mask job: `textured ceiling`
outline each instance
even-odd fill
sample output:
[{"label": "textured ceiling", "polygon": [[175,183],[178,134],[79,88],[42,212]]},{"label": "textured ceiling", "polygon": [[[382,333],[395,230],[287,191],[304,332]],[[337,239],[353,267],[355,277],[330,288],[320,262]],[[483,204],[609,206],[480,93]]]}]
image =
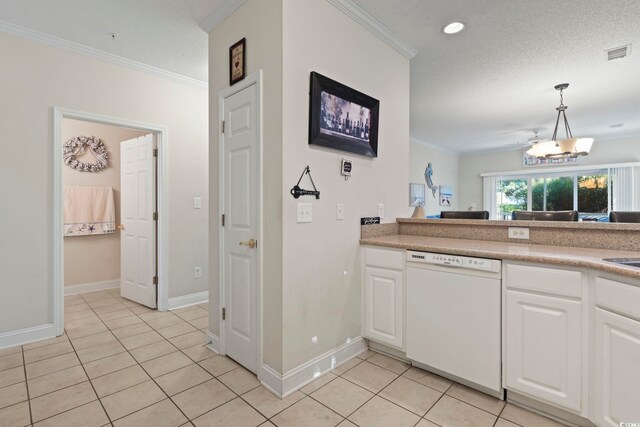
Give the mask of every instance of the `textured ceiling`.
[{"label": "textured ceiling", "polygon": [[[527,129],[542,128],[541,136],[550,137],[559,99],[553,85],[563,82],[572,84],[565,94],[569,121],[576,136],[594,136],[600,140],[640,134],[640,0],[353,0],[419,52],[411,63],[411,137],[461,153],[510,148],[534,135]],[[207,81],[207,36],[197,25],[211,14],[228,6],[234,0],[0,0],[0,20],[32,29],[203,81]],[[607,63],[605,50],[633,42],[632,55]],[[445,36],[440,29],[453,19],[465,22],[467,29],[458,35]],[[611,130],[608,125],[619,123],[625,125]],[[115,41],[110,38],[111,32],[117,34]]]},{"label": "textured ceiling", "polygon": [[[208,36],[197,24],[210,14],[226,4],[230,0],[0,0],[0,20],[85,45],[123,57],[206,82],[208,78],[207,63]],[[110,37],[111,32],[117,34],[115,40]]]},{"label": "textured ceiling", "polygon": [[[416,50],[419,54],[411,61],[411,137],[461,153],[509,148],[508,144],[524,142],[534,134],[526,129],[543,128],[542,136],[551,137],[559,97],[553,86],[558,83],[569,82],[571,87],[565,92],[565,104],[569,106],[567,116],[575,136],[593,136],[601,140],[640,134],[640,0],[353,0]],[[633,43],[632,55],[607,63],[605,49]],[[440,31],[444,25],[455,20],[464,22],[467,26],[463,33],[447,37]],[[611,129],[609,124],[625,123],[623,127]]]}]

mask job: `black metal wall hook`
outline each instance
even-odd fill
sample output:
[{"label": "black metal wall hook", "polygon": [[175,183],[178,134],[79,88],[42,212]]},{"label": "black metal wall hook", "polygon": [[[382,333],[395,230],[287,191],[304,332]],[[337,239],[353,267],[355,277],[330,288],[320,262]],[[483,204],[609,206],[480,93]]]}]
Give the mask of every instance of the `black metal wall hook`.
[{"label": "black metal wall hook", "polygon": [[[307,195],[314,196],[318,199],[320,198],[320,192],[318,191],[310,174],[310,169],[308,164],[303,171],[297,183],[290,191],[291,195],[296,199],[297,199],[301,196]],[[305,190],[300,188],[299,185],[301,181],[305,174],[307,174],[313,186],[314,190]]]}]

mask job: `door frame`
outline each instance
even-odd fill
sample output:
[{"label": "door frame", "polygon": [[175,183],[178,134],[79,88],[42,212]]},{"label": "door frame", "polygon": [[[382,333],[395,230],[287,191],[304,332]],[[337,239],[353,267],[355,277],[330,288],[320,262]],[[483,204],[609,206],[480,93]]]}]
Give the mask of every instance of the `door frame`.
[{"label": "door frame", "polygon": [[[263,254],[263,181],[262,177],[263,163],[263,95],[262,70],[258,70],[234,85],[221,90],[219,94],[219,124],[224,120],[224,101],[231,96],[254,85],[257,87],[256,126],[258,130],[257,155],[258,168],[256,172],[258,180],[255,203],[257,203],[257,242],[256,267],[257,271],[256,286],[256,326],[257,352],[256,356],[257,364],[256,374],[260,380],[262,365],[263,320],[262,315],[263,300],[262,296],[263,268],[262,262]],[[222,318],[222,308],[225,303],[225,295],[224,244],[225,230],[220,219],[224,211],[225,187],[224,153],[225,135],[219,127],[219,157],[218,161],[219,173],[219,204],[218,208],[219,252],[218,260],[219,264],[219,305],[218,309],[220,322],[219,327],[219,354],[226,355],[225,338],[225,322]]]},{"label": "door frame", "polygon": [[52,295],[53,317],[56,336],[62,335],[64,331],[64,247],[63,222],[63,150],[62,125],[63,119],[71,119],[133,129],[153,133],[156,137],[158,151],[157,182],[158,227],[156,243],[158,254],[156,267],[158,271],[157,300],[157,307],[160,312],[168,310],[169,245],[169,241],[168,158],[168,129],[163,126],[102,115],[54,106],[52,110],[53,118],[53,227],[52,251],[53,265]]}]

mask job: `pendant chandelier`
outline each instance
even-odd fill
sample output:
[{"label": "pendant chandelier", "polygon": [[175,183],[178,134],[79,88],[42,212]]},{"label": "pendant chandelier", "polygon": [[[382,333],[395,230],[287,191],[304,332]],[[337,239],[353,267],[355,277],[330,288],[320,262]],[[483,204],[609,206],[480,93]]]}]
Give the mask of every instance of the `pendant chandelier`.
[{"label": "pendant chandelier", "polygon": [[[566,110],[568,107],[563,104],[563,91],[570,85],[567,83],[555,85],[555,89],[560,91],[560,104],[556,109],[558,112],[555,127],[551,141],[538,142],[527,151],[527,155],[543,159],[551,159],[574,158],[579,156],[588,155],[594,140],[593,138],[574,138],[568,123],[566,116]],[[559,124],[561,115],[564,123],[566,138],[561,140],[557,138]]]}]

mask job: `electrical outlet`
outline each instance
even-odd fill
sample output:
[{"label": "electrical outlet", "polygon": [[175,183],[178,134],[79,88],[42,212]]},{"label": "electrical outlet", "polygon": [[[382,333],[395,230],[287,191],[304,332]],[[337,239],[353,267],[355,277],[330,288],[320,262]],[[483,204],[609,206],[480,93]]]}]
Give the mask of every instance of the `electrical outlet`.
[{"label": "electrical outlet", "polygon": [[312,203],[297,203],[297,223],[308,223],[312,222]]},{"label": "electrical outlet", "polygon": [[384,204],[380,203],[378,205],[378,217],[380,217],[380,219],[384,218]]},{"label": "electrical outlet", "polygon": [[193,268],[193,277],[197,279],[202,277],[202,267],[201,267],[198,266]]},{"label": "electrical outlet", "polygon": [[193,200],[193,208],[196,209],[201,209],[202,205],[202,202],[201,197],[194,197]]},{"label": "electrical outlet", "polygon": [[509,227],[508,232],[508,237],[514,239],[529,239],[529,228],[517,227]]},{"label": "electrical outlet", "polygon": [[342,204],[337,204],[336,207],[336,219],[339,220],[344,220],[344,205]]}]

